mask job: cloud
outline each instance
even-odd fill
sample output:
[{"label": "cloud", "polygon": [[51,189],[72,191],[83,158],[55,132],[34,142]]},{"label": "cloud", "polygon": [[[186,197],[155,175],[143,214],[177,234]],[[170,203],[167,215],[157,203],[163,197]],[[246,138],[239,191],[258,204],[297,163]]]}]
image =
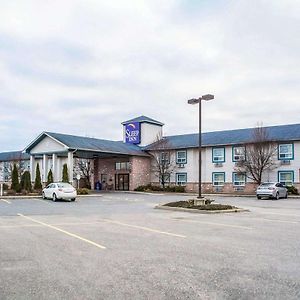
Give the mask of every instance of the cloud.
[{"label": "cloud", "polygon": [[300,40],[298,36],[300,5],[293,0],[215,1],[173,0],[161,1],[98,1],[94,0],[32,1],[10,0],[1,2],[0,21],[0,132],[1,136],[0,151],[24,148],[36,135],[45,130],[120,140],[122,133],[121,122],[137,115],[144,114],[164,122],[166,134],[179,134],[197,131],[197,108],[187,105],[187,99],[206,93],[215,93],[215,100],[203,105],[203,130],[217,130],[255,126],[258,120],[267,125],[297,123],[300,105],[298,99],[300,91],[299,76],[299,67]]}]

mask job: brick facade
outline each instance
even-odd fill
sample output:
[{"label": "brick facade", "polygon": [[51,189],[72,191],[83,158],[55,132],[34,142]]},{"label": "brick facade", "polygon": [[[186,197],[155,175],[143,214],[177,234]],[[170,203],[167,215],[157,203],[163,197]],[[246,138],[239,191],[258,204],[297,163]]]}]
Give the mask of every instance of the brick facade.
[{"label": "brick facade", "polygon": [[[132,156],[127,158],[115,158],[95,159],[94,170],[94,186],[97,181],[101,182],[101,176],[103,180],[103,175],[107,177],[107,181],[103,185],[103,189],[115,190],[116,186],[116,174],[129,174],[129,190],[133,190],[141,185],[145,185],[150,183],[150,159],[147,157]],[[116,165],[117,161],[118,163],[125,162],[129,162],[129,170],[116,170]]]}]

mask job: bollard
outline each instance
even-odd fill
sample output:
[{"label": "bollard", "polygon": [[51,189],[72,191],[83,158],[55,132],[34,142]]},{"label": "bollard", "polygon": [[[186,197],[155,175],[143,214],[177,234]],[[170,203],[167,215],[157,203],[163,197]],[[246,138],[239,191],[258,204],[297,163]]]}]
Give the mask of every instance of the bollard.
[{"label": "bollard", "polygon": [[2,198],[3,194],[3,183],[1,183],[0,186],[0,195]]}]

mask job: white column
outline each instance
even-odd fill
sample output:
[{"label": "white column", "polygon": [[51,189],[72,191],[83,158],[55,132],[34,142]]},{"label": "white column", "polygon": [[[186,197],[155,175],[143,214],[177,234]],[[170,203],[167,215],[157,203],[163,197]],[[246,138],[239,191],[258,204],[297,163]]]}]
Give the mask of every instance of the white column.
[{"label": "white column", "polygon": [[53,178],[54,182],[56,182],[58,177],[57,176],[57,154],[53,154],[52,157],[52,166]]},{"label": "white column", "polygon": [[35,159],[33,155],[30,155],[30,169],[31,181],[34,182],[35,180]]},{"label": "white column", "polygon": [[69,151],[68,154],[68,161],[67,166],[68,164],[69,181],[72,185],[73,183],[73,152]]},{"label": "white column", "polygon": [[45,153],[43,156],[43,182],[45,183],[47,182],[48,170],[48,157]]}]

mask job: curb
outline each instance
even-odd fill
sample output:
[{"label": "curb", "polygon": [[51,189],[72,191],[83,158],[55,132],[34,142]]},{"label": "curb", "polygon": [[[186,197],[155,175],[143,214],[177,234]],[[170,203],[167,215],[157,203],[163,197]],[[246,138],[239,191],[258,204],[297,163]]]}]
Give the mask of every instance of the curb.
[{"label": "curb", "polygon": [[[169,193],[151,192],[146,192],[130,191],[117,191],[117,193],[131,194],[135,194],[150,195],[164,196],[165,195]],[[171,193],[174,194],[175,196],[175,193]]]},{"label": "curb", "polygon": [[153,208],[155,209],[159,209],[172,211],[181,212],[185,212],[203,214],[212,214],[229,213],[248,212],[251,210],[245,209],[240,208],[227,210],[209,211],[195,209],[192,209],[176,207],[169,207],[161,205],[158,205]]},{"label": "curb", "polygon": [[[1,197],[0,198],[3,199],[20,200],[29,199],[27,200],[34,199],[42,199],[42,196],[3,196]],[[103,197],[103,195],[98,195],[93,194],[89,195],[77,195],[76,199],[77,198],[88,197]]]}]

